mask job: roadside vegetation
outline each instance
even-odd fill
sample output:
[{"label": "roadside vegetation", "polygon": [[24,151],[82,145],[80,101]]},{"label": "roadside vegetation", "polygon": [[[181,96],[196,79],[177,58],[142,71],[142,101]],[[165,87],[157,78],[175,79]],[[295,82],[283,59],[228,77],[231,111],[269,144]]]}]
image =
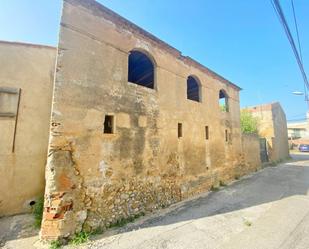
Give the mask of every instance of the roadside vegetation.
[{"label": "roadside vegetation", "polygon": [[44,203],[44,199],[45,198],[41,197],[37,199],[32,208],[32,212],[34,216],[35,221],[34,222],[34,227],[38,229],[41,227],[42,220],[43,214]]},{"label": "roadside vegetation", "polygon": [[258,134],[258,125],[259,121],[258,118],[254,117],[250,112],[246,110],[242,110],[240,116],[241,125],[241,129],[242,133],[247,134]]},{"label": "roadside vegetation", "polygon": [[244,219],[244,225],[248,226],[248,227],[252,226],[252,222],[246,219]]},{"label": "roadside vegetation", "polygon": [[[99,228],[94,231],[91,232],[83,231],[80,232],[75,234],[70,240],[66,241],[57,240],[50,243],[50,245],[49,249],[56,249],[60,248],[66,244],[77,246],[78,245],[88,242],[91,238],[93,236],[101,234],[105,231],[103,230],[105,229]],[[146,213],[142,212],[140,214],[136,214],[136,215],[125,218],[120,219],[114,223],[110,224],[107,228],[107,229],[114,228],[119,228],[124,226],[128,224],[129,223],[133,222],[137,219],[145,215],[145,214]]]},{"label": "roadside vegetation", "polygon": [[88,242],[90,237],[92,234],[93,233],[82,231],[74,235],[74,237],[70,240],[69,244],[74,245],[78,245]]},{"label": "roadside vegetation", "polygon": [[53,240],[50,244],[50,245],[49,249],[57,249],[62,247],[62,243],[58,240],[54,241]]}]

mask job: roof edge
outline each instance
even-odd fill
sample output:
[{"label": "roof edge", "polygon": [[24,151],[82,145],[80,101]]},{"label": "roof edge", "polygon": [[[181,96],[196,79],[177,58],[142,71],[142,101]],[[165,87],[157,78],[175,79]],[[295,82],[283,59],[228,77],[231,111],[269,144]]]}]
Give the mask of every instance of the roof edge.
[{"label": "roof edge", "polygon": [[80,5],[87,9],[94,11],[99,11],[102,13],[103,17],[116,24],[124,26],[127,29],[133,32],[143,36],[149,39],[163,49],[169,52],[174,56],[186,63],[188,65],[194,66],[210,76],[223,82],[231,86],[239,91],[242,90],[240,87],[216,73],[207,67],[203,65],[197,61],[188,56],[183,56],[181,52],[175,48],[137,25],[123,17],[118,14],[100,3],[94,0],[63,0],[66,2],[75,5]]},{"label": "roof edge", "polygon": [[36,44],[24,42],[10,41],[8,41],[0,40],[0,44],[16,45],[21,46],[25,46],[39,48],[44,48],[56,50],[57,48],[52,46],[40,44]]}]

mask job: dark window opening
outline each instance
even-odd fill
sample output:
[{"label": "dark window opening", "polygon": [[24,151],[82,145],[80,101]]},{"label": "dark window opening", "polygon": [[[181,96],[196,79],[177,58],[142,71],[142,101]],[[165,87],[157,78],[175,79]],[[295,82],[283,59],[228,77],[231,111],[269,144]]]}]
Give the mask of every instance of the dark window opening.
[{"label": "dark window opening", "polygon": [[195,101],[200,102],[200,95],[199,84],[195,78],[191,76],[189,76],[187,80],[187,99],[189,99]]},{"label": "dark window opening", "polygon": [[219,95],[219,104],[221,111],[226,112],[230,111],[229,110],[228,101],[228,96],[224,90],[220,90]]},{"label": "dark window opening", "polygon": [[225,130],[225,141],[228,142],[228,130]]},{"label": "dark window opening", "polygon": [[111,115],[107,115],[105,116],[104,125],[104,133],[109,134],[113,134],[114,132],[114,117]]},{"label": "dark window opening", "polygon": [[154,65],[147,55],[139,51],[131,51],[129,57],[128,79],[129,82],[137,84],[146,87],[154,89]]},{"label": "dark window opening", "polygon": [[205,126],[205,132],[206,140],[209,140],[209,127],[207,126]]},{"label": "dark window opening", "polygon": [[178,138],[181,138],[183,136],[182,131],[182,123],[178,123]]}]

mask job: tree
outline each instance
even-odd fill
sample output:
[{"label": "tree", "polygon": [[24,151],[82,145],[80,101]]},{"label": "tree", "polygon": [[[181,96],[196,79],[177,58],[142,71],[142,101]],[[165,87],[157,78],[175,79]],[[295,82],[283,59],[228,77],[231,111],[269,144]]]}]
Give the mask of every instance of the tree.
[{"label": "tree", "polygon": [[240,117],[241,125],[241,129],[242,133],[249,134],[258,134],[258,118],[253,116],[248,110],[242,110],[241,113]]}]

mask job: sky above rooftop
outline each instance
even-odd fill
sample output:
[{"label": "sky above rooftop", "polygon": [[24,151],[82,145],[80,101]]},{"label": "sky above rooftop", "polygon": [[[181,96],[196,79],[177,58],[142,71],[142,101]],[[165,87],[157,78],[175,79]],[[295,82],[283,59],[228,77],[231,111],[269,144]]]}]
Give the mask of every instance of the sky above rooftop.
[{"label": "sky above rooftop", "polygon": [[[303,81],[291,48],[269,0],[253,0],[249,1],[241,0],[223,0],[219,1],[209,0],[170,0],[166,1],[132,0],[128,1],[118,0],[99,0],[99,2],[181,51],[184,55],[189,56],[241,87],[240,103],[242,107],[277,101],[281,103],[286,113],[288,120],[297,120],[304,119],[307,107],[303,96],[292,95],[292,91],[303,91]],[[19,41],[57,46],[61,6],[61,0],[44,1],[40,0],[1,0],[0,5],[0,40]],[[294,0],[300,34],[305,69],[309,75],[309,0]],[[293,35],[295,31],[290,0],[280,0]]]}]

